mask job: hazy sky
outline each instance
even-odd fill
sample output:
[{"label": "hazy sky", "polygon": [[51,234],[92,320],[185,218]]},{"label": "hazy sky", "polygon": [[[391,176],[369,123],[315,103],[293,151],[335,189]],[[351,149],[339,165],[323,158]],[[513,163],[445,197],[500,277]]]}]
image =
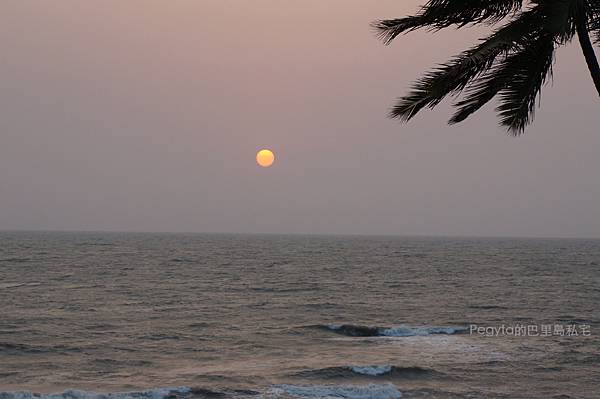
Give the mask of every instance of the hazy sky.
[{"label": "hazy sky", "polygon": [[[451,111],[447,103],[404,126],[385,117],[388,109],[422,71],[473,44],[485,31],[451,30],[435,35],[424,32],[401,37],[389,48],[378,42],[368,24],[374,19],[404,16],[425,0],[289,0],[146,0],[62,1],[3,0],[0,18],[0,229],[52,229],[221,232],[570,236],[600,236],[600,104],[576,43],[558,53],[553,84],[546,86],[534,124],[523,138],[511,138],[498,126],[492,105],[459,126],[446,126]],[[258,168],[253,157],[263,146],[276,151],[276,164],[268,169]]]}]

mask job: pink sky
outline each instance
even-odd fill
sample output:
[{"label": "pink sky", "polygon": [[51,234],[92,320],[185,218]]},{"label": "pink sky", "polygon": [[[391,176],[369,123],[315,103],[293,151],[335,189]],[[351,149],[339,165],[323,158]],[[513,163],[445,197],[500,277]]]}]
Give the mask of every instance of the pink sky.
[{"label": "pink sky", "polygon": [[[485,31],[467,30],[409,34],[387,48],[377,41],[368,24],[375,19],[401,16],[414,11],[421,1],[281,0],[242,1],[210,0],[135,1],[107,0],[102,2],[5,0],[0,18],[0,47],[4,51],[0,79],[0,229],[59,229],[228,232],[600,236],[600,133],[600,106],[579,50],[575,44],[558,52],[554,83],[546,87],[535,122],[523,138],[510,138],[497,125],[492,105],[459,126],[448,127],[449,105],[422,114],[407,126],[385,118],[389,107],[423,71],[474,43]],[[277,152],[277,164],[269,169],[258,169],[254,160],[257,149],[268,147]]]}]

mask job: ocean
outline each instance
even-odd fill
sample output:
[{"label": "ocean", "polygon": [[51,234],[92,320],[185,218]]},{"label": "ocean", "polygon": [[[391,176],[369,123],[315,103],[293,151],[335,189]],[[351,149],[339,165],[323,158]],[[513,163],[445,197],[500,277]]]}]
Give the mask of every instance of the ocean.
[{"label": "ocean", "polygon": [[211,399],[314,398],[379,399],[418,398],[600,398],[600,241],[568,239],[455,238],[394,237],[35,232],[1,232],[0,237],[0,399],[159,399],[200,398]]}]

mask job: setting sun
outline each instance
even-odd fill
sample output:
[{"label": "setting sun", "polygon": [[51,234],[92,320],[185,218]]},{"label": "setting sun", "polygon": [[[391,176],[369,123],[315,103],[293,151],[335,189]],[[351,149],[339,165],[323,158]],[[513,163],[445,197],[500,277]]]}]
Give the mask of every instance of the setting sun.
[{"label": "setting sun", "polygon": [[257,163],[262,167],[268,167],[272,165],[274,161],[275,157],[273,152],[267,149],[262,149],[257,153],[256,158]]}]

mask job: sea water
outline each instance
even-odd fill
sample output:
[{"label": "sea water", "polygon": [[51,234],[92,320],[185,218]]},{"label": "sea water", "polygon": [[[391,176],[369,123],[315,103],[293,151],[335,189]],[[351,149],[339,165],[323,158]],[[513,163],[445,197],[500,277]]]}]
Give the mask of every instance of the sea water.
[{"label": "sea water", "polygon": [[251,235],[7,232],[0,234],[0,399],[46,399],[301,398],[390,399],[407,398],[600,398],[600,240],[500,239]]}]

